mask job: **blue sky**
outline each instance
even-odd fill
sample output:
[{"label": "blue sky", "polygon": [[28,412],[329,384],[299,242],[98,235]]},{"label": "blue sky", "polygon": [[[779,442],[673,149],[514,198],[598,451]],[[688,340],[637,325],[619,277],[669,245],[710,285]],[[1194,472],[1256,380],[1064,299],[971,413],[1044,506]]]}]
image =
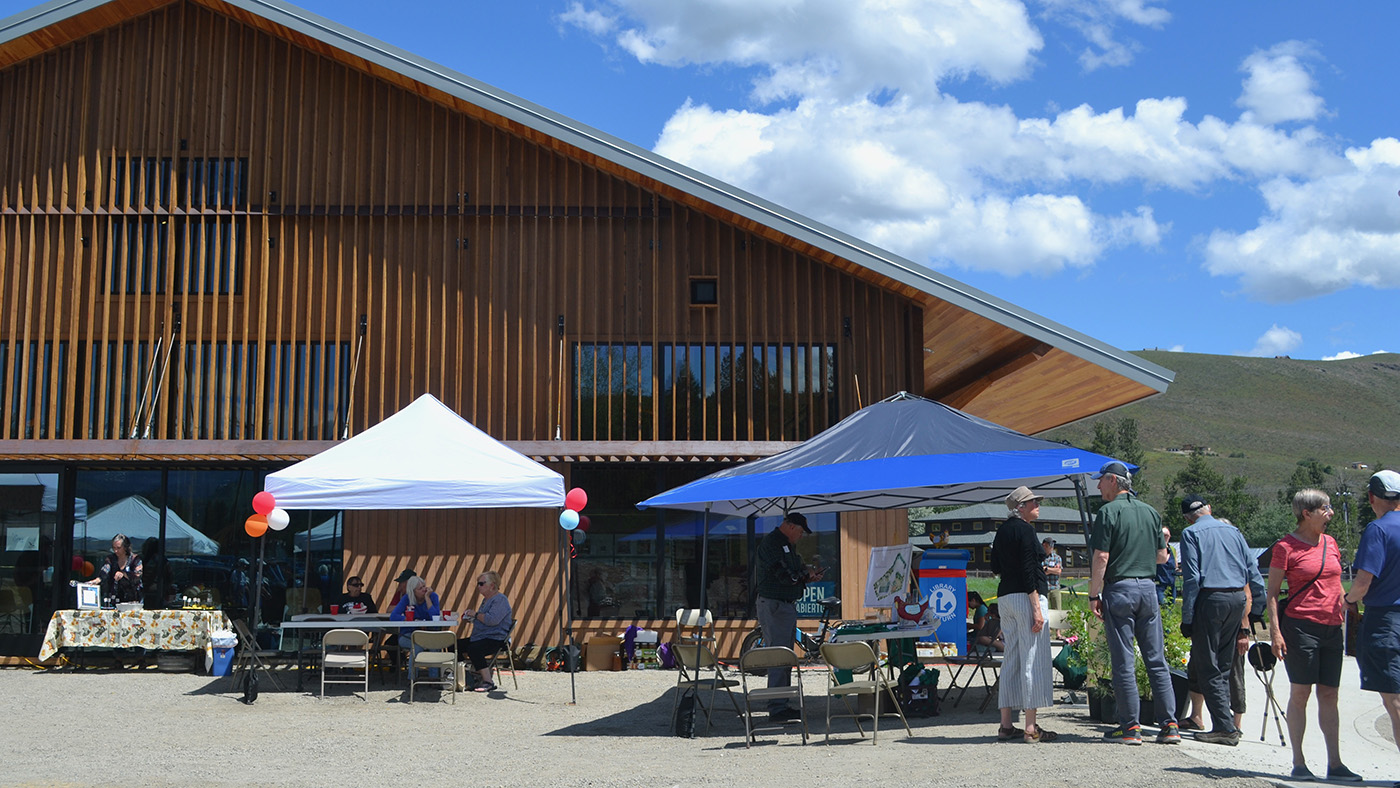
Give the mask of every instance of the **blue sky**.
[{"label": "blue sky", "polygon": [[[1400,350],[1393,307],[1400,282],[1400,104],[1386,84],[1394,65],[1400,3],[1297,0],[1171,3],[1148,0],[725,0],[300,0],[299,6],[756,193],[1120,348],[1321,359]],[[26,9],[32,3],[0,0],[0,16]]]}]

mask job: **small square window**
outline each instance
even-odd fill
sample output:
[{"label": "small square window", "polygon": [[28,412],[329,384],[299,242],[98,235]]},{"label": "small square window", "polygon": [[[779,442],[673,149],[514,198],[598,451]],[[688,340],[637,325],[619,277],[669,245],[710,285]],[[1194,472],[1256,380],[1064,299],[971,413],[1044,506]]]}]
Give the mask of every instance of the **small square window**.
[{"label": "small square window", "polygon": [[690,283],[690,305],[718,305],[718,289],[717,278],[706,278],[691,278]]}]

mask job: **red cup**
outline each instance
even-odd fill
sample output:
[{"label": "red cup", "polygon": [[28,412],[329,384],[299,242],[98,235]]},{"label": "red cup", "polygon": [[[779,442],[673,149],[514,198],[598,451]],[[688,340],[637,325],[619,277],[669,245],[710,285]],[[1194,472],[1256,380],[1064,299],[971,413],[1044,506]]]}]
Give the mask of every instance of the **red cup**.
[{"label": "red cup", "polygon": [[330,604],[330,612],[334,615],[339,614],[340,610],[340,605],[336,604]]},{"label": "red cup", "polygon": [[450,619],[451,615],[451,611],[445,609],[440,612],[442,612],[442,616],[444,620]]},{"label": "red cup", "polygon": [[406,609],[405,616],[406,621],[415,621],[415,613],[414,609],[410,607],[411,608]]}]

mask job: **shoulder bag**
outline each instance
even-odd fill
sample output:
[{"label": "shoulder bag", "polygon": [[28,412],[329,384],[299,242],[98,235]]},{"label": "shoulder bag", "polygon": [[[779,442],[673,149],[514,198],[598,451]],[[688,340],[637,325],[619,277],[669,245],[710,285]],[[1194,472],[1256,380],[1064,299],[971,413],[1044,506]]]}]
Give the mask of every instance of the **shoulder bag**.
[{"label": "shoulder bag", "polygon": [[1322,550],[1322,556],[1318,572],[1311,580],[1296,589],[1290,588],[1287,595],[1281,594],[1278,599],[1278,613],[1286,616],[1286,609],[1289,602],[1298,596],[1317,581],[1325,568],[1327,552],[1326,534],[1323,534],[1320,539]]}]

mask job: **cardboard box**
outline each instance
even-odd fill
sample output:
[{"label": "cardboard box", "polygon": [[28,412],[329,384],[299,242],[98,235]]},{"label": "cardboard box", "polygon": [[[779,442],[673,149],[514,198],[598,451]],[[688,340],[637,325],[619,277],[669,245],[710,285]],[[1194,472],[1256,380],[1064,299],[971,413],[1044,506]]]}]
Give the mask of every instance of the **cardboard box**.
[{"label": "cardboard box", "polygon": [[615,657],[617,663],[620,663],[622,638],[613,636],[592,635],[586,643],[584,664],[587,671],[610,671],[614,669]]}]

